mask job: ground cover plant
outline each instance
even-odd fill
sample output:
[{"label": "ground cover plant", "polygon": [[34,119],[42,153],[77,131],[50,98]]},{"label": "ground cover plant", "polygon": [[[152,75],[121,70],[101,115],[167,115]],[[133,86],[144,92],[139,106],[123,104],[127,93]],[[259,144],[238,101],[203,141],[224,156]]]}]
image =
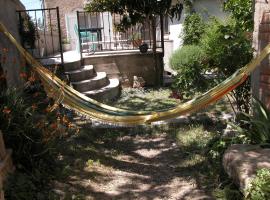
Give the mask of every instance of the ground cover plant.
[{"label": "ground cover plant", "polygon": [[140,88],[136,89],[132,88],[125,88],[124,90],[123,88],[120,98],[113,102],[109,102],[111,105],[125,109],[138,110],[154,111],[167,109],[175,107],[180,101],[180,100],[174,98],[170,98],[172,91],[169,89],[162,89],[164,88],[157,89],[153,89],[149,88],[149,89]]},{"label": "ground cover plant", "polygon": [[256,176],[251,182],[246,192],[247,193],[246,198],[248,200],[266,200],[270,198],[270,170],[268,169],[263,168],[263,169],[258,170]]}]

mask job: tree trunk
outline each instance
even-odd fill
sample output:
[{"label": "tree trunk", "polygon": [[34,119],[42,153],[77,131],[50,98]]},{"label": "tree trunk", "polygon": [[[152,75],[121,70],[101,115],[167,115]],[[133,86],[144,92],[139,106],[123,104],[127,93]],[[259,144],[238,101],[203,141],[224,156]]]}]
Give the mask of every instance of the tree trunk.
[{"label": "tree trunk", "polygon": [[160,70],[158,66],[157,60],[156,43],[156,20],[155,16],[151,16],[150,19],[151,25],[152,41],[153,45],[152,43],[153,58],[154,64],[156,75],[155,81],[158,86],[160,86]]}]

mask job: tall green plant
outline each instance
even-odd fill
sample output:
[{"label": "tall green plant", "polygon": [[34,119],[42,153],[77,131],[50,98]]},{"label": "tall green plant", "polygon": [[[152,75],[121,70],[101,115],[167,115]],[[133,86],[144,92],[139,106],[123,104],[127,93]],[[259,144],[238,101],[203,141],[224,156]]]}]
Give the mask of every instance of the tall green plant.
[{"label": "tall green plant", "polygon": [[199,14],[195,13],[187,16],[184,22],[183,42],[184,45],[195,45],[199,44],[201,37],[203,34],[205,30],[205,26],[206,26],[202,18]]},{"label": "tall green plant", "polygon": [[[214,71],[219,74],[220,81],[223,80],[234,73],[238,69],[242,67],[248,63],[253,57],[253,50],[250,42],[245,33],[237,24],[235,20],[231,20],[226,23],[223,23],[215,19],[210,22],[205,31],[200,44],[206,53],[209,63],[209,70]],[[236,107],[239,112],[244,112],[249,113],[250,107],[250,83],[251,82],[247,81],[240,87],[233,91],[232,96],[235,100],[237,106]]]},{"label": "tall green plant", "polygon": [[22,43],[24,46],[28,46],[33,49],[35,46],[35,42],[37,38],[38,40],[38,35],[35,24],[34,23],[31,19],[31,18],[28,14],[24,17],[20,17],[19,30],[19,31],[21,38]]},{"label": "tall green plant", "polygon": [[238,124],[234,126],[237,131],[241,134],[245,134],[248,139],[249,137],[250,142],[254,144],[261,144],[270,143],[270,112],[262,102],[256,99],[253,100],[254,111],[253,115],[245,114],[247,113],[242,113],[242,115],[240,115]]},{"label": "tall green plant", "polygon": [[253,29],[254,22],[253,21],[253,0],[227,0],[224,4],[224,10],[227,11],[231,12],[233,18],[236,20],[237,26],[239,26],[242,30],[247,31],[252,31]]},{"label": "tall green plant", "polygon": [[170,61],[170,66],[179,73],[175,76],[174,87],[176,89],[188,97],[199,91],[203,91],[207,86],[207,81],[205,77],[203,76],[203,72],[202,63],[203,63],[205,59],[205,55],[203,50],[198,46],[192,45],[186,45],[179,49],[171,56]]}]

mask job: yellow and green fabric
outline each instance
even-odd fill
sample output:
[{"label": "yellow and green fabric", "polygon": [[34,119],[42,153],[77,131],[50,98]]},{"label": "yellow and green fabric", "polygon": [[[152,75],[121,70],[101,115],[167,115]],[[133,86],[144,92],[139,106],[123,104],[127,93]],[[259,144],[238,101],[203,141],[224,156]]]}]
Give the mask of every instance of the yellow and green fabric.
[{"label": "yellow and green fabric", "polygon": [[74,110],[93,119],[108,123],[124,125],[136,125],[174,118],[188,113],[196,111],[220,99],[225,95],[243,83],[250,74],[270,52],[270,44],[266,46],[264,50],[254,59],[248,64],[234,73],[234,74],[218,85],[205,93],[185,103],[179,105],[172,109],[153,112],[139,111],[133,111],[121,109],[103,104],[80,93],[62,81],[50,71],[44,67],[27,52],[16,40],[0,21],[0,32],[4,33],[17,48],[27,61],[27,62],[33,66],[33,70],[40,76],[47,94],[56,100]]}]

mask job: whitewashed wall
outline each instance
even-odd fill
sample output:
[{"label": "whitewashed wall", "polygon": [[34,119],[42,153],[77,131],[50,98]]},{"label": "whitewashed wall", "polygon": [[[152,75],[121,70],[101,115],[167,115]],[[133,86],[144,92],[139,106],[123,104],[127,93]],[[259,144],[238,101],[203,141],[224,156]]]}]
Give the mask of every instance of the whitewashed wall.
[{"label": "whitewashed wall", "polygon": [[[177,49],[181,47],[183,43],[183,40],[181,36],[183,33],[183,25],[185,18],[185,10],[183,10],[182,15],[180,20],[174,19],[173,20],[173,21],[169,20],[169,34],[165,36],[165,48],[165,58],[164,56],[165,69],[170,71],[169,64],[169,59],[173,52]],[[201,14],[204,18],[206,20],[210,17],[214,16],[221,20],[226,20],[228,17],[228,13],[225,13],[222,8],[223,2],[222,0],[194,0],[194,9],[196,12]]]}]

